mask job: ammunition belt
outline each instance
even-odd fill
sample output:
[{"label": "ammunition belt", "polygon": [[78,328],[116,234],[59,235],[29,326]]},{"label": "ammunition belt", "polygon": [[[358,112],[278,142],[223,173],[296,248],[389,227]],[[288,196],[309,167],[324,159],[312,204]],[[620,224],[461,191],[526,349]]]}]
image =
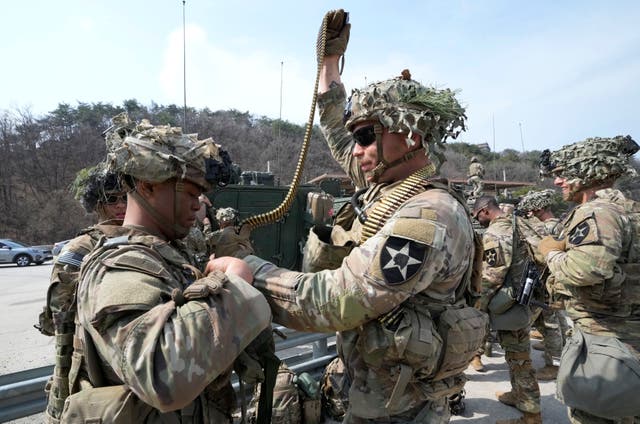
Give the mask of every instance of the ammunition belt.
[{"label": "ammunition belt", "polygon": [[360,245],[379,231],[400,206],[412,197],[424,191],[428,178],[434,175],[435,171],[435,167],[430,164],[414,173],[405,179],[399,186],[394,189],[378,203],[368,215],[368,219],[365,222],[362,228],[360,240]]}]

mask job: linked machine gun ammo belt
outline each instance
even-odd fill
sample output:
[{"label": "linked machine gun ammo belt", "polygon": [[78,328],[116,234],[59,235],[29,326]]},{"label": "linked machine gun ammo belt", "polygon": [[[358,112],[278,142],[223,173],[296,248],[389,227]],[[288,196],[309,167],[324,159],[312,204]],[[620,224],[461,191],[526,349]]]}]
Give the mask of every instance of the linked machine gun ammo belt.
[{"label": "linked machine gun ammo belt", "polygon": [[324,58],[324,54],[327,38],[328,14],[325,14],[320,28],[320,32],[316,48],[317,54],[317,70],[311,106],[307,122],[301,150],[290,187],[282,203],[274,210],[247,218],[240,223],[236,232],[247,234],[259,227],[274,223],[283,218],[293,203],[302,175],[303,168],[309,148],[312,132],[320,79]]},{"label": "linked machine gun ammo belt", "polygon": [[435,172],[435,167],[431,164],[418,170],[408,177],[379,202],[370,212],[365,218],[361,234],[360,243],[363,243],[379,231],[401,205],[414,196],[424,191],[429,178],[433,176]]}]

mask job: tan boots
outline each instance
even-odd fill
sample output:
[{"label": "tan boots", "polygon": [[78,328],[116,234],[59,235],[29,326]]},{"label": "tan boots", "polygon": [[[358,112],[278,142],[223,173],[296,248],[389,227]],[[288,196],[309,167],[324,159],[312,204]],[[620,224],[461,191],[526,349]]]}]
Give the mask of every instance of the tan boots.
[{"label": "tan boots", "polygon": [[536,376],[538,381],[544,381],[555,380],[557,376],[558,372],[558,366],[552,365],[547,365],[542,368],[536,370]]},{"label": "tan boots", "polygon": [[474,370],[478,372],[485,372],[485,369],[483,363],[482,363],[480,355],[475,355],[470,363]]}]

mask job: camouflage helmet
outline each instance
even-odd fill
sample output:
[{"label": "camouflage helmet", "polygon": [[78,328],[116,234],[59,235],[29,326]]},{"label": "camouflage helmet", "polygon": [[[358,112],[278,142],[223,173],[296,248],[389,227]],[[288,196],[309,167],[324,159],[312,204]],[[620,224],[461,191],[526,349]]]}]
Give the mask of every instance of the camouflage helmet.
[{"label": "camouflage helmet", "polygon": [[542,176],[549,175],[557,175],[573,182],[579,182],[585,186],[612,178],[617,178],[626,174],[636,175],[635,170],[629,165],[629,158],[640,149],[639,145],[628,135],[609,138],[593,137],[570,145],[566,145],[554,152],[547,150],[542,152],[540,163],[540,172]]},{"label": "camouflage helmet", "polygon": [[78,200],[87,213],[94,213],[98,204],[106,199],[107,192],[124,192],[117,174],[107,171],[106,167],[104,163],[100,163],[94,166],[81,169],[77,174],[75,179],[71,185],[70,190],[76,200]]},{"label": "camouflage helmet", "polygon": [[221,208],[217,210],[216,215],[216,220],[219,222],[231,222],[235,221],[237,217],[238,211],[233,208],[229,207],[225,208]]},{"label": "camouflage helmet", "polygon": [[389,132],[406,134],[407,146],[413,146],[412,136],[417,133],[437,170],[444,161],[444,143],[448,137],[455,139],[465,128],[465,110],[455,98],[455,92],[448,89],[439,89],[426,87],[412,79],[408,70],[403,70],[401,76],[387,80],[373,83],[360,90],[354,88],[346,106],[344,120],[346,129],[351,131],[355,124],[370,120],[379,121]]},{"label": "camouflage helmet", "polygon": [[550,206],[553,202],[553,198],[555,194],[555,191],[551,189],[547,189],[539,191],[529,191],[520,201],[517,206],[518,211],[525,213],[536,210],[544,209]]},{"label": "camouflage helmet", "polygon": [[129,175],[137,179],[156,183],[165,181],[174,177],[192,182],[202,187],[206,190],[210,188],[212,182],[223,182],[219,175],[212,180],[207,174],[210,168],[230,162],[227,154],[210,138],[198,141],[197,134],[183,134],[181,128],[168,125],[151,125],[149,121],[145,119],[138,123],[132,122],[126,113],[121,113],[112,119],[113,126],[104,132],[107,146],[107,162],[110,169],[121,174]]},{"label": "camouflage helmet", "polygon": [[478,162],[478,158],[476,156],[472,156],[474,157],[471,157],[470,162]]}]

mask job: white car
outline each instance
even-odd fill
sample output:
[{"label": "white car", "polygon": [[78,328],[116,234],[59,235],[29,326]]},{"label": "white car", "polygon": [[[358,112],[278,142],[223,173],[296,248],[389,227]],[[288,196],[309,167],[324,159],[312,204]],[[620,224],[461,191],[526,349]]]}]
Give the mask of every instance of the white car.
[{"label": "white car", "polygon": [[10,239],[0,239],[0,263],[15,263],[17,266],[22,267],[27,266],[32,263],[40,265],[46,260],[46,255],[42,250],[32,247],[28,247]]}]

